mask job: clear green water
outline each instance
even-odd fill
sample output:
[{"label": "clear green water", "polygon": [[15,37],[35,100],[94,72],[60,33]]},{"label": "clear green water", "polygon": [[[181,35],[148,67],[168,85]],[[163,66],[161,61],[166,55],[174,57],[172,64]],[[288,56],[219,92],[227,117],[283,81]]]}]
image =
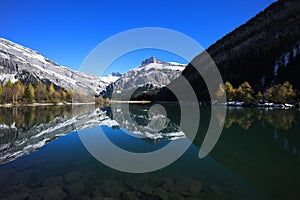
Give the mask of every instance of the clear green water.
[{"label": "clear green water", "polygon": [[[100,125],[108,138],[121,148],[135,152],[148,152],[161,148],[169,142],[168,137],[158,139],[144,138],[134,134],[134,126],[146,126],[152,120],[148,113],[149,105],[131,105],[128,113],[122,113],[122,106],[116,113],[109,107],[98,109],[97,114],[101,119],[97,123],[89,118],[96,109],[88,106],[68,107],[0,108],[0,199],[298,199],[300,195],[299,185],[300,181],[300,111],[294,109],[288,110],[266,110],[254,108],[228,108],[224,129],[220,138],[213,150],[203,159],[198,158],[199,149],[201,145],[208,125],[210,114],[210,107],[201,107],[201,115],[200,128],[197,136],[190,147],[182,157],[167,167],[154,172],[134,174],[117,171],[106,166],[98,161],[88,153],[81,141],[75,129],[83,129],[88,132]],[[165,104],[168,115],[169,122],[165,132],[176,132],[180,121],[180,114],[177,104]],[[125,125],[126,117],[131,117],[136,124]],[[111,126],[112,119],[120,125]],[[187,138],[182,138],[178,140],[190,140]]]}]

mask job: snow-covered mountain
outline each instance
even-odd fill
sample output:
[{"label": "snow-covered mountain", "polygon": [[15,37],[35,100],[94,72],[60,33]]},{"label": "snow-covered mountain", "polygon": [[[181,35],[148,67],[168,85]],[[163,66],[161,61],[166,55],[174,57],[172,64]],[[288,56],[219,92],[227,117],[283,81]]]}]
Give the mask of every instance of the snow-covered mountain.
[{"label": "snow-covered mountain", "polygon": [[112,74],[100,77],[101,83],[102,83],[106,86],[108,86],[108,85],[113,83],[117,81],[122,75],[121,74],[117,72],[113,72]]},{"label": "snow-covered mountain", "polygon": [[169,84],[173,80],[177,78],[185,68],[186,65],[173,62],[167,62],[161,61],[154,57],[151,57],[141,62],[141,65],[131,70],[126,73],[119,79],[115,82],[107,87],[107,93],[112,94],[112,93],[117,94],[126,93],[126,91],[135,90],[135,89],[151,85],[152,88],[160,88]]},{"label": "snow-covered mountain", "polygon": [[77,71],[61,66],[54,62],[44,57],[36,51],[30,49],[2,38],[0,38],[0,81],[3,82],[8,81],[9,78],[13,82],[19,79],[22,79],[26,82],[24,79],[31,79],[29,80],[34,81],[40,80],[49,81],[62,88],[66,89],[71,89],[75,91],[81,91],[85,94],[93,95],[99,93],[107,87],[111,83],[117,80],[118,76],[97,77]]},{"label": "snow-covered mountain", "polygon": [[97,93],[93,93],[97,96],[102,92],[104,92],[109,85],[115,82],[122,76],[121,74],[117,72],[114,72],[111,74],[100,77],[99,76],[100,80],[98,83],[100,85],[98,85],[100,89],[95,92]]},{"label": "snow-covered mountain", "polygon": [[75,91],[81,91],[85,94],[92,95],[98,94],[103,91],[107,90],[111,92],[113,87],[115,93],[124,92],[151,84],[152,87],[159,88],[165,86],[180,75],[186,65],[172,62],[163,62],[154,57],[142,61],[141,65],[129,71],[123,75],[117,72],[103,77],[97,77],[62,66],[44,57],[38,52],[2,38],[0,38],[0,82],[5,82],[9,80],[13,82],[20,80],[27,83],[30,82],[34,84],[39,80],[46,82],[51,82],[57,86],[66,89],[66,90],[71,89]]}]

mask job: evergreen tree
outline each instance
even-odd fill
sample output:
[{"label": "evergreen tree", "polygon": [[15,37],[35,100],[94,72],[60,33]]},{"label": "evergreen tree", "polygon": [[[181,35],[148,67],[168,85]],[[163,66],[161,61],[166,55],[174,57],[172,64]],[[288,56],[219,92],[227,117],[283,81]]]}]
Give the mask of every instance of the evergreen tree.
[{"label": "evergreen tree", "polygon": [[26,87],[24,96],[27,101],[32,103],[34,102],[35,94],[34,89],[31,83]]}]

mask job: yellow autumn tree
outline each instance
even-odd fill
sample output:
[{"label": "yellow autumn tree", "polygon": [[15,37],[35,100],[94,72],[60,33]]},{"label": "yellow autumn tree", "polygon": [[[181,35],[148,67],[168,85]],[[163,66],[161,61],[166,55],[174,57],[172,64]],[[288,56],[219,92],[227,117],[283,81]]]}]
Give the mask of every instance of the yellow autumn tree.
[{"label": "yellow autumn tree", "polygon": [[15,101],[19,102],[18,101],[22,100],[22,99],[24,95],[25,89],[23,85],[20,81],[16,81],[13,85],[12,88],[13,98],[13,102]]},{"label": "yellow autumn tree", "polygon": [[287,81],[286,81],[281,85],[282,84],[278,84],[267,89],[265,93],[266,99],[271,102],[278,103],[290,103],[294,102],[296,97],[296,93],[293,88],[292,84],[291,84]]},{"label": "yellow autumn tree", "polygon": [[48,89],[49,97],[52,102],[58,102],[59,100],[59,94],[55,89],[53,83],[51,83]]},{"label": "yellow autumn tree", "polygon": [[234,101],[235,99],[235,90],[231,84],[231,83],[227,81],[224,86],[225,92],[226,92],[226,96],[228,101]]},{"label": "yellow autumn tree", "polygon": [[215,94],[217,98],[222,98],[224,96],[225,92],[225,88],[224,84],[222,84],[220,83],[217,90]]},{"label": "yellow autumn tree", "polygon": [[35,89],[35,97],[37,102],[43,102],[47,100],[48,98],[47,89],[45,84],[44,84],[40,81],[39,80]]},{"label": "yellow autumn tree", "polygon": [[13,98],[13,92],[12,90],[13,84],[10,79],[4,84],[3,93],[4,101],[7,102],[12,102]]}]

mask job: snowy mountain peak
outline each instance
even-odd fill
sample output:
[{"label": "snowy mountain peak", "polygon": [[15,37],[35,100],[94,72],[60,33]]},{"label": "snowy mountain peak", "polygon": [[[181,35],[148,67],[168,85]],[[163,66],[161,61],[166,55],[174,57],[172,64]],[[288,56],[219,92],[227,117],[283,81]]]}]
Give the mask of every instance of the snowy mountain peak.
[{"label": "snowy mountain peak", "polygon": [[117,72],[112,72],[112,74],[110,75],[117,77],[121,77],[123,75],[121,73]]},{"label": "snowy mountain peak", "polygon": [[130,70],[112,84],[107,87],[107,91],[103,94],[109,97],[113,94],[125,94],[129,91],[139,88],[147,87],[148,84],[156,87],[154,88],[159,88],[167,85],[173,80],[179,76],[184,69],[185,69],[186,65],[177,63],[172,63],[161,61],[154,57],[151,57],[141,62],[142,65]]},{"label": "snowy mountain peak", "polygon": [[153,56],[149,58],[144,60],[144,61],[141,62],[142,67],[144,65],[146,65],[152,63],[156,63],[163,64],[164,62],[157,59],[157,58]]}]

